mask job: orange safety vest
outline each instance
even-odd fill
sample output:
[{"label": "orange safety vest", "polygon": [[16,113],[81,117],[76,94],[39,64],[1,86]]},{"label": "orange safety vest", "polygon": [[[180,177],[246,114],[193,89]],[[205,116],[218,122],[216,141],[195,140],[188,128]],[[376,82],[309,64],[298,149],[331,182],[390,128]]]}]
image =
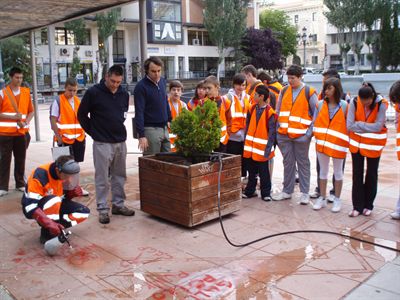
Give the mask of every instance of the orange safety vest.
[{"label": "orange safety vest", "polygon": [[253,85],[248,84],[245,91],[246,91],[246,94],[248,94],[250,98],[249,97],[249,101],[251,105],[254,104],[254,97],[255,91],[258,86],[262,85],[264,84],[260,81],[256,81]]},{"label": "orange safety vest", "polygon": [[82,129],[77,117],[77,114],[80,103],[79,97],[74,96],[74,110],[67,99],[64,94],[60,95],[59,110],[60,114],[57,122],[57,126],[59,130],[59,132],[62,137],[63,142],[67,144],[73,144],[75,140],[82,142],[85,138],[85,134],[83,129]]},{"label": "orange safety vest", "polygon": [[[8,96],[8,94],[12,97],[14,97],[14,101],[18,106],[18,110],[22,115],[21,121],[25,122],[27,117],[31,99],[30,96],[30,92],[29,88],[20,87],[19,101],[18,103],[10,87],[6,86],[3,90],[3,100],[1,109],[1,113],[7,115],[14,116],[17,112],[14,108],[11,101]],[[19,135],[25,135],[28,130],[29,130],[29,126],[27,125],[22,128],[19,127],[16,120],[6,119],[0,119],[0,135],[4,134]]]},{"label": "orange safety vest", "polygon": [[271,107],[267,106],[264,110],[257,123],[256,109],[253,105],[252,109],[248,130],[246,135],[243,156],[245,158],[251,158],[255,161],[264,162],[274,157],[274,150],[272,150],[268,158],[264,157],[265,151],[268,141],[268,125],[269,119],[275,115],[275,111]]},{"label": "orange safety vest", "polygon": [[400,160],[400,104],[396,104],[396,113],[398,114],[398,118],[396,138],[396,149],[398,160]]},{"label": "orange safety vest", "polygon": [[[168,101],[170,108],[172,119],[173,121],[181,112],[183,107],[182,102],[180,99],[178,102],[178,111],[175,110],[175,107],[170,99],[168,99]],[[172,133],[170,128],[168,129],[169,133],[169,137],[171,146],[171,150],[172,152],[176,152],[175,143],[176,135]]]},{"label": "orange safety vest", "polygon": [[[386,126],[383,126],[380,132],[369,133],[358,133],[351,131],[349,132],[350,142],[350,149],[351,153],[356,153],[359,151],[361,155],[371,158],[375,158],[380,157],[387,140],[387,130]],[[364,107],[357,96],[357,103],[355,113],[355,121],[359,121],[369,123],[374,123],[378,115],[380,104],[378,101],[370,114],[367,119],[365,115]],[[388,101],[382,98],[381,104],[388,106]]]},{"label": "orange safety vest", "polygon": [[277,98],[279,97],[279,94],[283,87],[278,81],[271,83],[266,86],[269,88],[270,92],[274,93]]},{"label": "orange safety vest", "polygon": [[[309,103],[307,97],[305,93],[306,88],[305,86],[302,88],[294,102],[293,103],[292,97],[292,87],[288,85],[288,88],[283,90],[284,92],[281,102],[281,105],[278,120],[279,124],[278,133],[284,135],[286,135],[290,138],[294,139],[305,135],[308,129],[312,122],[312,117],[309,113]],[[310,96],[316,91],[310,87]]]},{"label": "orange safety vest", "polygon": [[220,101],[222,102],[219,103],[215,100],[211,100],[211,99],[207,97],[204,101],[213,101],[217,104],[219,112],[219,116],[222,123],[221,130],[221,135],[220,142],[225,145],[227,144],[229,139],[229,135],[227,129],[226,111],[226,107],[228,103],[229,100],[225,99],[222,97],[220,97]]},{"label": "orange safety vest", "polygon": [[316,150],[321,153],[323,153],[330,157],[341,159],[345,158],[349,147],[349,137],[347,133],[346,120],[345,112],[342,108],[342,102],[340,106],[341,106],[334,116],[332,120],[330,120],[328,104],[326,100],[320,100],[317,106],[322,108],[319,111],[314,123],[313,131],[316,141]]},{"label": "orange safety vest", "polygon": [[233,134],[237,132],[241,129],[245,129],[246,127],[246,122],[247,114],[250,108],[249,95],[245,94],[243,98],[243,100],[244,106],[242,107],[241,103],[237,95],[228,94],[226,97],[231,101],[230,112],[231,110],[231,126],[230,130]]}]

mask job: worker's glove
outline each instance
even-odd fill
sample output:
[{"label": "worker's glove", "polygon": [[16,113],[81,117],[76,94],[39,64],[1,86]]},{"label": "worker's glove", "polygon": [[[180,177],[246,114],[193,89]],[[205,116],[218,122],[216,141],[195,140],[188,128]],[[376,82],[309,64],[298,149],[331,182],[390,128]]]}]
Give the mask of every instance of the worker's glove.
[{"label": "worker's glove", "polygon": [[81,197],[83,194],[82,188],[79,185],[74,188],[75,189],[69,190],[65,190],[65,198],[66,200],[70,200],[76,197]]},{"label": "worker's glove", "polygon": [[54,221],[47,217],[47,216],[43,211],[42,209],[38,208],[34,211],[34,212],[32,216],[40,225],[41,226],[49,231],[52,236],[57,236],[61,234],[61,232],[64,228],[64,226]]}]

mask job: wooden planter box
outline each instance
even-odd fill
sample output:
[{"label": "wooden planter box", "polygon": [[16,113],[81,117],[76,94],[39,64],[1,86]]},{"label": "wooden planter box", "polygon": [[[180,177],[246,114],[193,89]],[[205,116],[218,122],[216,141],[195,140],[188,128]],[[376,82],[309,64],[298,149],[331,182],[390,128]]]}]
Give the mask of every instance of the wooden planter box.
[{"label": "wooden planter box", "polygon": [[[218,218],[217,193],[219,162],[206,162],[188,165],[184,165],[184,158],[179,156],[153,156],[139,157],[139,173],[141,210],[152,215],[189,227],[197,225],[213,219]],[[223,161],[223,166],[221,176],[221,210],[223,216],[239,210],[241,206],[241,157],[237,155],[224,154]]]}]

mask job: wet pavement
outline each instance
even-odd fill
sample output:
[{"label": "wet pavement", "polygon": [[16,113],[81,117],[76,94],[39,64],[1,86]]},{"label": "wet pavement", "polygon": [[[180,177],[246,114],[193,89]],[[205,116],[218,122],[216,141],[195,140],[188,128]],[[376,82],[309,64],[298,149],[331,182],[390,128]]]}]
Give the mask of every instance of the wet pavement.
[{"label": "wet pavement", "polygon": [[[140,211],[137,160],[138,154],[129,154],[127,166],[128,180],[126,185],[127,205],[136,209],[135,217],[111,216],[111,224],[103,225],[98,223],[95,205],[93,169],[91,143],[88,139],[85,161],[82,165],[81,183],[91,194],[78,200],[90,207],[92,213],[88,220],[72,229],[71,242],[73,248],[62,247],[57,256],[47,257],[39,243],[39,228],[35,221],[25,219],[21,211],[20,203],[21,193],[14,191],[0,199],[0,284],[9,292],[11,299],[226,299],[338,299],[346,297],[351,299],[400,299],[400,263],[396,252],[329,234],[303,233],[275,237],[244,247],[238,248],[230,246],[224,238],[218,221],[213,221],[188,229],[148,215]],[[351,218],[346,215],[351,208],[351,156],[347,160],[342,197],[343,201],[342,211],[335,214],[324,208],[319,211],[313,211],[311,206],[298,205],[298,186],[292,199],[278,202],[264,202],[259,198],[243,199],[241,210],[222,219],[228,236],[235,243],[244,243],[267,235],[294,230],[327,230],[347,234],[395,248],[400,249],[400,222],[390,219],[389,215],[396,203],[399,193],[400,172],[394,149],[394,124],[388,124],[390,136],[381,160],[378,194],[372,216]],[[41,142],[32,142],[28,150],[27,175],[34,168],[51,160],[51,135],[48,117],[48,105],[41,105],[40,110]],[[277,150],[273,179],[275,192],[280,189],[283,175],[281,155]],[[311,188],[316,182],[314,145],[309,149],[312,168]],[[128,151],[137,152],[137,145],[129,132]],[[5,292],[0,290],[0,299],[6,299]],[[129,118],[127,124],[129,131],[131,123]],[[11,179],[10,188],[15,186]]]}]

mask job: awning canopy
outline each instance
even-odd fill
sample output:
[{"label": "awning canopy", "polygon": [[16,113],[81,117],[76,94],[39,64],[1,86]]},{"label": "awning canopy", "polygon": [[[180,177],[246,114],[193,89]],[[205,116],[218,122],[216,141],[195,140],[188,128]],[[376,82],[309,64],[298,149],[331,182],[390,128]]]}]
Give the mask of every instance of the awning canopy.
[{"label": "awning canopy", "polygon": [[46,0],[1,0],[0,15],[0,39],[1,39],[31,30],[78,17],[116,6],[137,1],[127,0],[64,0],[60,1]]}]

